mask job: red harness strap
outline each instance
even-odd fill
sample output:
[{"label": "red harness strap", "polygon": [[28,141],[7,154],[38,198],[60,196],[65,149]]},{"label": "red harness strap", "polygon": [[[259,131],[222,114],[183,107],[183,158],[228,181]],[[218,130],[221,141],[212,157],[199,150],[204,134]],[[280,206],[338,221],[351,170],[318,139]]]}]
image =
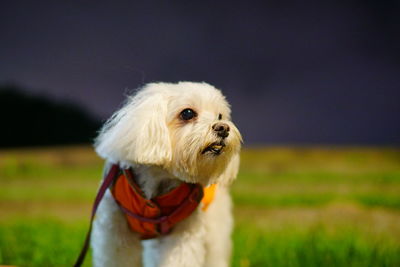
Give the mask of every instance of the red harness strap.
[{"label": "red harness strap", "polygon": [[110,189],[117,203],[125,214],[131,229],[140,234],[141,239],[148,239],[169,233],[175,224],[190,216],[198,206],[203,197],[203,189],[201,185],[195,184],[183,183],[169,192],[151,199],[146,199],[143,192],[136,183],[131,170],[127,169],[119,176],[114,184]]}]

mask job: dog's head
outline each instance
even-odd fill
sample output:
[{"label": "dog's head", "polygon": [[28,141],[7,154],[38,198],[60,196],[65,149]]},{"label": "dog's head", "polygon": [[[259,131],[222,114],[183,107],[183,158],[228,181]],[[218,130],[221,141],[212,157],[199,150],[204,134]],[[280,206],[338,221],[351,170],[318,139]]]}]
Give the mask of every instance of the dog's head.
[{"label": "dog's head", "polygon": [[228,181],[236,176],[239,164],[239,153],[241,142],[241,135],[230,119],[230,109],[229,105],[220,91],[205,83],[180,82],[176,84],[162,83],[151,83],[141,89],[133,96],[129,97],[127,103],[108,120],[102,129],[96,141],[96,150],[99,155],[113,162],[119,162],[123,164],[135,164],[158,165],[184,181],[206,184],[217,182],[224,182]]}]

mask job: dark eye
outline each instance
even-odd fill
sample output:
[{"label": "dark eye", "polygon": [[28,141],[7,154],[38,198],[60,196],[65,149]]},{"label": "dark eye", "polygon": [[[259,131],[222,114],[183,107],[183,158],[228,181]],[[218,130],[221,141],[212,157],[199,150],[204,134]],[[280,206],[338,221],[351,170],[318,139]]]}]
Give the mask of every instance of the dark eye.
[{"label": "dark eye", "polygon": [[223,119],[222,118],[222,114],[219,114],[218,119],[219,120]]},{"label": "dark eye", "polygon": [[181,119],[187,121],[192,119],[197,116],[196,112],[191,109],[184,109],[180,114]]}]

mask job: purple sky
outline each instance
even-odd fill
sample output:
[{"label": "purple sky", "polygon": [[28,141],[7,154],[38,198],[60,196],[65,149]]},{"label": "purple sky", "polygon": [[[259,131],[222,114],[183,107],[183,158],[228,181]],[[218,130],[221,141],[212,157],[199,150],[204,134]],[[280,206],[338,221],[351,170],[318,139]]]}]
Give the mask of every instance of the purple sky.
[{"label": "purple sky", "polygon": [[45,94],[58,99],[68,99],[83,105],[97,117],[106,118],[120,105],[125,93],[147,82],[188,80],[209,82],[222,89],[233,106],[233,117],[248,144],[326,143],[351,144],[400,144],[400,1],[379,1],[261,1],[257,4],[235,4],[231,1],[175,1],[168,4],[164,1],[107,1],[9,1],[0,3],[0,83],[12,82],[34,93]]}]

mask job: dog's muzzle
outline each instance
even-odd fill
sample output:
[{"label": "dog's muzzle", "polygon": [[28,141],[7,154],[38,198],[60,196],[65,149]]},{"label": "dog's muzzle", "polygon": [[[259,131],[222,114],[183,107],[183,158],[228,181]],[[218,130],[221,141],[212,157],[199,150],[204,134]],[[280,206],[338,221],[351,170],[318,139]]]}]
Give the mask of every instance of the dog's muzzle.
[{"label": "dog's muzzle", "polygon": [[202,152],[202,154],[209,153],[213,153],[211,154],[217,155],[221,154],[223,150],[226,145],[222,139],[221,141],[217,142],[215,142],[206,147]]}]

